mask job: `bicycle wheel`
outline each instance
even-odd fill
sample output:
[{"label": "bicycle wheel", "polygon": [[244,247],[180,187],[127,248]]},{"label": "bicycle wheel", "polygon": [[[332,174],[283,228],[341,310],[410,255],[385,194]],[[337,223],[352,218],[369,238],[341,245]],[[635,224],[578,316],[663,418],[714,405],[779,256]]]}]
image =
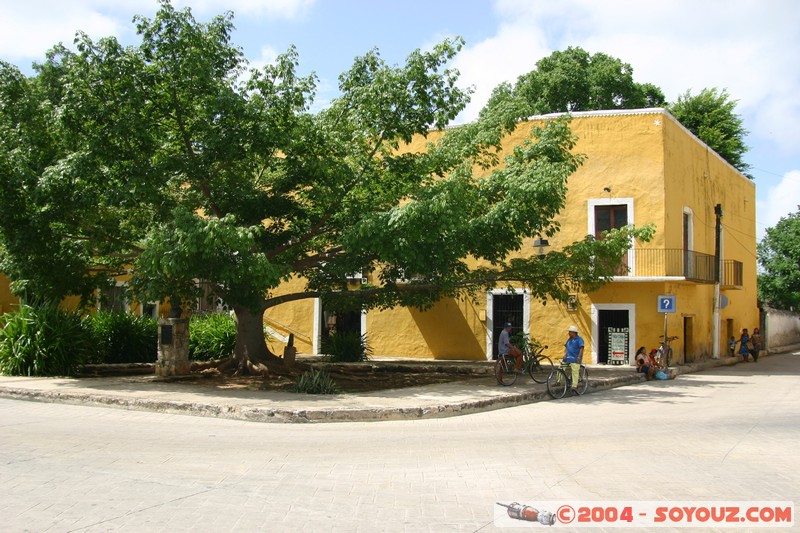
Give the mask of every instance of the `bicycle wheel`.
[{"label": "bicycle wheel", "polygon": [[550,373],[547,379],[547,391],[550,396],[555,399],[560,399],[565,396],[568,388],[567,377],[563,370],[557,368]]},{"label": "bicycle wheel", "polygon": [[509,355],[500,355],[495,364],[495,376],[499,384],[506,386],[512,385],[517,380],[516,367],[516,362],[514,357]]},{"label": "bicycle wheel", "polygon": [[542,355],[533,358],[529,367],[529,372],[532,379],[537,383],[543,384],[547,382],[547,378],[553,370],[553,364],[549,357]]},{"label": "bicycle wheel", "polygon": [[667,347],[665,351],[665,357],[664,355],[665,360],[666,368],[669,368],[672,360],[672,349],[671,347]]},{"label": "bicycle wheel", "polygon": [[588,371],[585,366],[581,365],[579,372],[579,378],[577,386],[577,394],[581,395],[585,393],[588,387],[589,378],[588,375]]}]

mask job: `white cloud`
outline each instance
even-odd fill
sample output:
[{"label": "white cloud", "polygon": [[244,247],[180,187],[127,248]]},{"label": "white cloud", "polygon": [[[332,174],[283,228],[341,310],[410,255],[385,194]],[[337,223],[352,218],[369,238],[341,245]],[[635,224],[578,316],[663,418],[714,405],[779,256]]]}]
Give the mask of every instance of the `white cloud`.
[{"label": "white cloud", "polygon": [[[134,15],[141,15],[149,18],[154,16],[159,7],[158,0],[23,0],[16,2],[6,1],[0,2],[0,57],[26,70],[31,61],[42,61],[47,50],[59,42],[71,47],[76,31],[86,32],[92,39],[113,35],[124,43],[135,36],[135,27],[132,21]],[[189,5],[199,20],[231,11],[240,16],[262,17],[288,19],[301,17],[311,9],[316,0],[174,0],[173,4],[177,10]]]},{"label": "white cloud", "polygon": [[757,202],[757,240],[761,240],[764,235],[766,228],[773,227],[778,223],[781,218],[798,211],[800,202],[800,170],[794,170],[785,174],[779,183],[773,187],[769,188],[764,201]]},{"label": "white cloud", "polygon": [[258,58],[250,60],[250,68],[261,70],[266,66],[274,63],[278,57],[279,53],[275,48],[265,46],[261,48],[260,54]]},{"label": "white cloud", "polygon": [[[77,0],[73,2],[38,0],[29,0],[20,2],[3,2],[0,6],[0,57],[24,68],[28,66],[22,61],[42,61],[46,51],[61,42],[68,46],[72,45],[76,33],[79,29],[93,38],[114,35],[121,39],[135,31],[131,22],[134,12],[133,7],[124,2],[114,3],[114,13],[110,15],[105,8],[113,3],[108,1],[90,0]],[[131,7],[130,12],[125,9]]]},{"label": "white cloud", "polygon": [[544,34],[516,25],[503,25],[496,36],[464,49],[455,59],[454,66],[461,72],[460,83],[463,87],[473,86],[475,90],[471,102],[462,114],[459,120],[468,121],[475,119],[496,86],[505,81],[515,82],[517,77],[533,69],[536,61],[550,52],[546,48]]},{"label": "white cloud", "polygon": [[232,11],[237,15],[264,16],[274,18],[292,19],[304,15],[314,4],[316,0],[179,0],[174,5],[179,6],[189,5],[193,12],[208,14],[218,14],[228,11]]}]

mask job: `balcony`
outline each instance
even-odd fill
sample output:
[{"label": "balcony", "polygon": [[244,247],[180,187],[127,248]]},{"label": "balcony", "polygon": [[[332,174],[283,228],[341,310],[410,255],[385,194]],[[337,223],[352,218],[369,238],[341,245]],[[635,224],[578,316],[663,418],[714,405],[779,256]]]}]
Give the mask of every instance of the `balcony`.
[{"label": "balcony", "polygon": [[[633,253],[635,260],[635,267],[626,275],[638,278],[682,278],[688,281],[711,284],[715,282],[714,256],[690,250],[676,249],[635,249]],[[721,275],[721,288],[740,288],[742,284],[742,263],[734,260],[724,260]]]}]

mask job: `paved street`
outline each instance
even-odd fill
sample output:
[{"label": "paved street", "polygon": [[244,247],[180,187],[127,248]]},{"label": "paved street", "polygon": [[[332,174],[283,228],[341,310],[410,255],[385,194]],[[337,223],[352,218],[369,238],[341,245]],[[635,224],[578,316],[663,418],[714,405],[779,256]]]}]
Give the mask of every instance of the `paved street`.
[{"label": "paved street", "polygon": [[[756,364],[739,364],[681,376],[674,381],[641,383],[578,397],[442,419],[324,424],[267,424],[150,412],[0,399],[0,532],[80,532],[423,531],[494,531],[494,502],[664,500],[747,500],[800,502],[800,459],[795,451],[800,438],[800,353],[765,357]],[[519,523],[533,530],[544,526]]]}]

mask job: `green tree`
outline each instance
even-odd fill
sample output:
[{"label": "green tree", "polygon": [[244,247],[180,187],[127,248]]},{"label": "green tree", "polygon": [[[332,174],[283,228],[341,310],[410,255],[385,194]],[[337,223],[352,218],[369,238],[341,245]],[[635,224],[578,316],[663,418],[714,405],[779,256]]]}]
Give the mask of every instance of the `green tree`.
[{"label": "green tree", "polygon": [[726,90],[704,89],[694,97],[689,90],[679,97],[675,103],[667,103],[661,89],[649,83],[636,83],[633,78],[633,68],[619,59],[602,53],[590,54],[579,47],[570,47],[563,51],[557,51],[537,62],[534,70],[519,77],[516,84],[502,84],[493,91],[490,103],[497,106],[501,101],[519,119],[535,114],[597,110],[666,107],[677,120],[737,169],[745,173],[751,167],[742,160],[748,148],[743,140],[747,134],[740,116],[734,112],[737,101],[731,100]]},{"label": "green tree", "polygon": [[781,309],[792,309],[797,310],[800,306],[800,205],[798,211],[780,219],[775,226],[766,230],[766,234],[758,246],[758,261],[763,271],[758,277],[758,285],[759,299],[773,307]]},{"label": "green tree", "polygon": [[[743,161],[743,156],[748,150],[744,140],[748,132],[744,128],[742,119],[735,111],[737,100],[731,100],[726,90],[719,91],[715,88],[702,90],[698,95],[692,95],[690,90],[679,96],[675,103],[670,104],[666,109],[682,124],[739,171],[745,173],[751,167]],[[748,178],[753,179],[749,174]]]},{"label": "green tree", "polygon": [[602,53],[591,54],[579,47],[570,47],[563,51],[556,51],[536,63],[536,68],[518,79],[514,92],[527,104],[529,114],[615,109],[630,109],[661,106],[666,102],[662,90],[651,84],[641,84],[633,81],[633,68],[619,59]]},{"label": "green tree", "polygon": [[[567,179],[582,161],[571,150],[575,142],[565,117],[532,129],[530,137],[502,162],[497,153],[503,137],[517,126],[514,107],[500,98],[486,108],[478,121],[462,127],[443,129],[464,107],[470,96],[456,86],[457,74],[446,66],[462,46],[461,40],[446,40],[427,52],[413,51],[402,66],[388,66],[374,50],[359,58],[339,79],[340,94],[325,111],[311,112],[316,78],[297,76],[297,54],[293,48],[264,69],[248,71],[240,49],[231,44],[232,14],[199,24],[188,9],[178,11],[165,0],[154,19],[136,18],[141,44],[124,48],[112,37],[95,42],[79,33],[76,52],[57,45],[30,80],[9,65],[2,65],[0,153],[0,243],[5,249],[3,268],[22,286],[37,294],[86,293],[103,278],[130,270],[133,290],[143,300],[185,301],[198,297],[197,280],[206,280],[237,315],[237,346],[231,362],[248,369],[272,361],[264,341],[262,313],[272,306],[304,298],[321,297],[333,308],[412,306],[425,307],[442,297],[465,295],[519,280],[538,297],[565,298],[570,291],[594,288],[612,276],[634,237],[649,238],[650,230],[623,229],[600,241],[590,238],[541,257],[507,260],[509,252],[520,250],[524,238],[553,235],[559,228],[553,219],[564,205]],[[373,270],[373,283],[357,291],[347,290],[347,273]],[[275,294],[280,284],[295,275],[307,281],[306,288],[295,294]],[[407,142],[430,135],[431,127],[440,130],[422,150],[410,151]],[[60,279],[53,269],[73,264],[69,279]],[[479,260],[481,268],[470,269],[467,260]],[[403,277],[416,280],[408,284],[395,283]],[[22,238],[15,232],[30,227]]]}]

